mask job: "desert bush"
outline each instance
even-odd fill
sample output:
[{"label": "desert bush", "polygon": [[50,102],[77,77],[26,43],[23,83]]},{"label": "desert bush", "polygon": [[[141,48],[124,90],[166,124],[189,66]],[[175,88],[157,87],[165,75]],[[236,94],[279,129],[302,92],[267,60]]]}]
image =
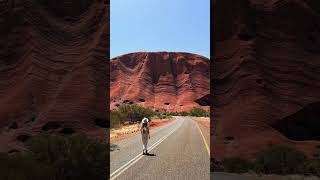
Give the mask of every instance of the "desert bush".
[{"label": "desert bush", "polygon": [[188,116],[191,115],[187,112],[179,112],[179,116]]},{"label": "desert bush", "polygon": [[117,128],[121,126],[121,124],[123,124],[125,119],[126,119],[125,115],[120,112],[116,110],[111,110],[110,113],[110,127],[113,128]]},{"label": "desert bush", "polygon": [[167,114],[161,111],[155,113],[157,114],[154,116],[156,116],[160,119],[164,119],[168,118]]},{"label": "desert bush", "polygon": [[41,180],[45,179],[52,180],[84,180],[91,179],[104,180],[108,176],[107,171],[107,152],[108,148],[105,144],[92,140],[80,135],[64,137],[65,136],[42,135],[44,136],[34,137],[26,142],[27,151],[14,154],[16,155],[0,154],[0,179],[13,180]]},{"label": "desert bush", "polygon": [[134,121],[138,121],[142,120],[143,117],[150,119],[155,115],[155,112],[151,109],[140,106],[134,104],[130,105],[126,104],[122,104],[124,105],[119,106],[118,110],[120,114],[124,116],[127,119],[125,120]]},{"label": "desert bush", "polygon": [[244,173],[249,171],[252,167],[253,166],[251,162],[249,161],[238,158],[230,158],[223,160],[221,163],[221,165],[224,171],[232,173]]},{"label": "desert bush", "polygon": [[195,107],[191,109],[189,114],[192,116],[199,117],[209,117],[209,113],[206,111],[200,108],[196,107]]},{"label": "desert bush", "polygon": [[304,174],[308,173],[306,168],[309,161],[308,160],[306,156],[301,152],[291,148],[283,146],[275,146],[268,149],[257,154],[256,159],[254,163],[254,168],[258,173],[273,174],[279,174],[283,175],[290,174]]},{"label": "desert bush", "polygon": [[53,169],[40,162],[36,161],[34,157],[29,153],[20,153],[12,155],[10,155],[6,153],[1,153],[0,156],[0,179],[3,180],[38,180],[49,179],[47,178],[53,176]]},{"label": "desert bush", "polygon": [[314,157],[314,158],[309,161],[308,162],[306,165],[306,169],[308,173],[308,174],[313,175],[320,177],[320,153],[317,153]]},{"label": "desert bush", "polygon": [[68,137],[58,136],[42,136],[34,138],[27,142],[27,146],[29,151],[36,160],[52,168],[54,172],[53,178],[62,180],[67,179],[71,180],[98,179],[105,179],[107,176],[106,170],[107,164],[107,145],[100,143],[100,142],[89,139],[85,136],[81,135]]},{"label": "desert bush", "polygon": [[180,115],[176,112],[162,111],[160,111],[156,113],[156,116],[160,119],[165,119],[172,118],[172,116],[176,116]]}]

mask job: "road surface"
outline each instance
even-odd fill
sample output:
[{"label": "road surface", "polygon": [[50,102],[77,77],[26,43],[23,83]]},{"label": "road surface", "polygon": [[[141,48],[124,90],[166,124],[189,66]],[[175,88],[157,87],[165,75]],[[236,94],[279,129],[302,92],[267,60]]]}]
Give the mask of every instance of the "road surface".
[{"label": "road surface", "polygon": [[142,144],[140,134],[111,145],[111,150],[110,154],[111,158],[110,168],[111,176],[111,180],[115,179],[120,180],[147,180],[151,179],[158,180],[177,180],[181,179],[186,180],[202,179],[200,180],[210,179],[210,164],[209,151],[206,146],[207,141],[196,122],[189,117],[176,117],[175,121],[155,129],[151,130],[151,139],[149,140],[148,147],[151,156],[142,156]]}]

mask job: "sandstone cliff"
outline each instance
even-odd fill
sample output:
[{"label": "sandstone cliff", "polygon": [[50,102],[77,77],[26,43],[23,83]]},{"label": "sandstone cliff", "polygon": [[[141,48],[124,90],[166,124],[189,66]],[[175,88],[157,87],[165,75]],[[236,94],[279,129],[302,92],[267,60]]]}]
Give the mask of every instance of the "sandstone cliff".
[{"label": "sandstone cliff", "polygon": [[225,0],[216,2],[216,14],[215,35],[217,39],[215,51],[215,59],[212,65],[213,73],[213,85],[214,96],[212,109],[214,109],[211,141],[212,156],[220,160],[226,157],[234,157],[253,158],[256,152],[276,144],[284,144],[298,149],[310,155],[319,150],[320,138],[320,90],[320,2],[316,0]]},{"label": "sandstone cliff", "polygon": [[206,58],[195,54],[176,52],[142,52],[123,55],[112,59],[110,67],[111,93],[110,91],[111,105],[111,110],[123,103],[136,104],[146,107],[153,108],[156,110],[177,111],[177,112],[188,111],[193,107],[201,107],[208,110],[209,109],[208,96],[210,88],[209,75],[210,77],[209,66],[209,60]]},{"label": "sandstone cliff", "polygon": [[70,134],[80,132],[85,132],[93,138],[105,139],[107,122],[106,103],[106,91],[105,82],[107,82],[106,71],[106,66],[109,42],[109,5],[106,1],[98,0],[76,0],[54,1],[36,0],[16,1],[10,0],[0,2],[0,107],[0,140],[1,144],[0,151],[5,152],[14,151],[23,147],[23,142],[34,135],[44,132],[53,132],[65,134]]}]

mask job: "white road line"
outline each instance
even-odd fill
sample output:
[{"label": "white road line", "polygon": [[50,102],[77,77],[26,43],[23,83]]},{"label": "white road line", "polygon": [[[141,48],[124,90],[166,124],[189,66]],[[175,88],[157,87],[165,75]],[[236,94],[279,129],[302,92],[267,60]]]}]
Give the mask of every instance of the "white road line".
[{"label": "white road line", "polygon": [[[143,155],[142,154],[138,154],[138,155],[122,166],[113,172],[110,176],[110,180],[114,180],[116,178],[130,167],[143,157]],[[180,124],[180,125],[173,130],[168,134],[159,140],[151,146],[149,147],[149,151],[153,150],[156,147],[162,142],[166,139],[179,128],[180,128],[183,123],[182,121]]]},{"label": "white road line", "polygon": [[196,122],[195,122],[198,128],[203,139],[203,141],[204,143],[209,156],[210,158],[210,149],[207,142],[206,141],[204,136],[200,128],[198,123]]}]

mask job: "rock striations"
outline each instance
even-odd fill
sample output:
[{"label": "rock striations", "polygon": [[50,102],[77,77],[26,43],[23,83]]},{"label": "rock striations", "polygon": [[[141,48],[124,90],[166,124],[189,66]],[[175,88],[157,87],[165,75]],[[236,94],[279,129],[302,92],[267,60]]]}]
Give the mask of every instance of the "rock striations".
[{"label": "rock striations", "polygon": [[106,91],[105,82],[107,82],[106,71],[106,60],[108,51],[109,25],[109,5],[106,1],[98,0],[69,0],[57,1],[35,0],[15,1],[9,0],[0,2],[0,103],[0,152],[12,152],[23,147],[23,142],[35,135],[44,132],[53,132],[65,134],[70,134],[80,132],[86,132],[90,137],[104,139],[106,135]]},{"label": "rock striations", "polygon": [[215,48],[215,60],[212,65],[213,71],[214,96],[212,109],[214,109],[213,117],[211,142],[212,156],[219,160],[229,157],[253,158],[256,152],[276,144],[287,145],[300,150],[311,156],[319,150],[320,140],[320,16],[320,1],[314,0],[225,0],[216,2],[216,15],[215,34],[217,41]]},{"label": "rock striations", "polygon": [[110,105],[112,110],[123,103],[136,104],[146,107],[153,108],[156,110],[175,111],[179,112],[184,111],[188,111],[194,107],[201,107],[208,110],[209,108],[208,95],[210,90],[209,83],[210,74],[209,69],[209,61],[207,58],[194,54],[178,52],[141,52],[123,55],[112,59],[110,67],[111,92],[110,99],[111,103]]}]

